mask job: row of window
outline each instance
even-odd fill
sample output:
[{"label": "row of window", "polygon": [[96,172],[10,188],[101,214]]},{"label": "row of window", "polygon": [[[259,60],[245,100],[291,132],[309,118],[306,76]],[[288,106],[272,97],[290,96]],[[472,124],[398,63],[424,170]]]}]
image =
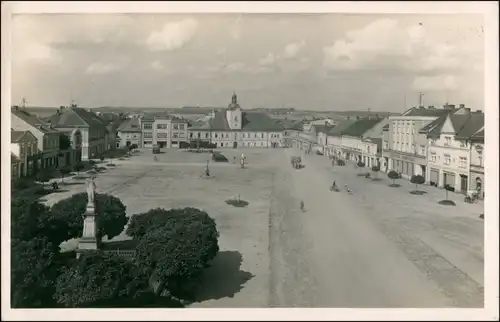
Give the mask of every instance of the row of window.
[{"label": "row of window", "polygon": [[[171,125],[174,130],[184,130],[186,125],[187,124],[178,123],[175,123]],[[158,129],[167,129],[169,125],[168,123],[160,123],[156,125],[157,130]],[[147,123],[143,124],[143,129],[152,129],[152,124],[150,123]]]},{"label": "row of window", "polygon": [[[242,138],[257,138],[264,139],[265,137],[265,133],[242,133]],[[210,133],[208,132],[204,132],[203,134],[199,132],[196,133],[190,132],[189,135],[190,138],[202,138],[203,135],[205,137],[203,138],[209,138]],[[229,139],[230,137],[230,133],[213,133],[215,139],[216,138],[224,138]],[[269,135],[272,138],[279,138],[279,134],[273,133]]]},{"label": "row of window", "polygon": [[37,150],[37,145],[35,144],[22,143],[21,145],[20,143],[20,154],[21,158],[25,156],[30,156],[35,154]]},{"label": "row of window", "polygon": [[[459,157],[458,159],[459,165],[458,163],[459,168],[467,168],[467,157]],[[451,165],[452,161],[452,158],[450,154],[444,154],[443,157],[444,157],[443,162],[444,165]],[[430,161],[434,163],[441,157],[437,156],[436,152],[431,152],[430,155]],[[453,161],[455,161],[454,158]]]}]

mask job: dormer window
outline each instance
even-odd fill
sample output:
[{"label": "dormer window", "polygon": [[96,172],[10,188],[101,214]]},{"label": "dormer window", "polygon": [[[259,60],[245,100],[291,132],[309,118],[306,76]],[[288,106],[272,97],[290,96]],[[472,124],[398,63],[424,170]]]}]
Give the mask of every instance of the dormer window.
[{"label": "dormer window", "polygon": [[234,122],[238,122],[238,118],[236,115],[234,118]]}]

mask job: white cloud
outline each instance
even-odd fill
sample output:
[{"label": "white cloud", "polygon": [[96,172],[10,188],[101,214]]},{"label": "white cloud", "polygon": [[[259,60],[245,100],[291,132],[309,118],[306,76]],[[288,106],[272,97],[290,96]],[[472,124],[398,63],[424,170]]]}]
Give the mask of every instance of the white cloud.
[{"label": "white cloud", "polygon": [[459,87],[458,81],[456,77],[452,75],[441,75],[437,76],[420,76],[415,78],[412,85],[412,89],[416,91],[453,91],[458,89]]},{"label": "white cloud", "polygon": [[360,29],[347,32],[345,39],[337,40],[330,46],[324,48],[324,64],[327,68],[336,69],[363,69],[396,68],[414,71],[431,71],[456,69],[462,66],[465,52],[460,47],[433,39],[433,35],[428,33],[423,25],[418,25],[407,27],[400,25],[396,19],[380,19]]},{"label": "white cloud", "polygon": [[305,41],[303,41],[299,42],[291,43],[285,46],[283,56],[288,59],[291,59],[296,57],[300,51],[305,45]]},{"label": "white cloud", "polygon": [[197,31],[198,23],[195,19],[188,18],[174,23],[166,23],[160,31],[153,31],[147,39],[147,44],[150,50],[155,51],[168,51],[180,48],[190,41]]},{"label": "white cloud", "polygon": [[271,53],[270,52],[267,56],[259,60],[259,64],[262,66],[264,66],[273,65],[276,61],[277,58],[275,54]]},{"label": "white cloud", "polygon": [[119,70],[123,67],[122,64],[117,63],[97,62],[93,63],[88,66],[85,72],[87,74],[91,74],[95,75],[98,74],[106,74],[114,72]]}]

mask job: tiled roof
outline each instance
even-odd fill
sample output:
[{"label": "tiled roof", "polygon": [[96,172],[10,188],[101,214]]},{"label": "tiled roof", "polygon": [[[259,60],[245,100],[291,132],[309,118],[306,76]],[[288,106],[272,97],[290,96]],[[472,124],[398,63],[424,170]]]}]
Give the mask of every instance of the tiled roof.
[{"label": "tiled roof", "polygon": [[50,118],[50,122],[53,126],[58,127],[104,127],[108,123],[101,119],[94,113],[86,110],[82,108],[74,107],[66,107]]},{"label": "tiled roof", "polygon": [[473,139],[480,140],[484,140],[484,126],[482,129],[478,131],[470,137]]},{"label": "tiled roof", "polygon": [[434,108],[419,108],[413,107],[405,112],[405,113],[402,114],[405,116],[427,116],[431,117],[433,116],[438,117],[444,115],[446,115],[451,112],[456,111],[456,109]]},{"label": "tiled roof", "polygon": [[358,120],[352,119],[345,119],[338,123],[332,130],[327,133],[330,136],[341,136],[345,130],[355,123]]},{"label": "tiled roof", "polygon": [[366,132],[372,128],[377,124],[383,120],[379,119],[374,119],[364,118],[366,119],[362,119],[358,120],[353,124],[343,131],[343,135],[345,135],[357,137],[361,136]]},{"label": "tiled roof", "polygon": [[140,119],[134,118],[130,119],[128,119],[121,123],[117,130],[119,132],[141,132],[141,128],[139,120]]},{"label": "tiled roof", "polygon": [[60,133],[55,129],[51,128],[51,125],[35,116],[21,109],[13,108],[12,107],[11,113],[21,119],[28,124],[40,130],[41,132],[49,134],[50,133]]},{"label": "tiled roof", "polygon": [[28,141],[37,140],[35,136],[29,131],[17,131],[11,130],[11,143],[16,143]]},{"label": "tiled roof", "polygon": [[335,126],[327,125],[313,125],[314,128],[316,133],[329,133],[334,127]]},{"label": "tiled roof", "polygon": [[[256,112],[242,112],[242,127],[241,131],[283,131],[283,126],[277,123],[271,118],[267,114]],[[206,124],[201,127],[195,127],[193,126],[192,130],[198,130],[227,131],[231,131],[231,130],[227,121],[225,111],[221,112],[216,112],[215,117],[209,120],[207,125]]]},{"label": "tiled roof", "polygon": [[[473,112],[468,115],[468,119],[462,122],[460,127],[454,123],[455,129],[457,131],[456,136],[458,138],[468,138],[472,136],[484,127],[484,114],[477,112]],[[460,115],[452,115],[452,122],[456,116],[457,117]],[[483,131],[483,138],[484,136],[484,129]],[[465,116],[464,114],[460,116]]]},{"label": "tiled roof", "polygon": [[447,115],[443,115],[445,116],[441,116],[420,129],[418,133],[425,133],[430,134],[432,135],[437,133],[439,134],[444,123],[447,117]]}]

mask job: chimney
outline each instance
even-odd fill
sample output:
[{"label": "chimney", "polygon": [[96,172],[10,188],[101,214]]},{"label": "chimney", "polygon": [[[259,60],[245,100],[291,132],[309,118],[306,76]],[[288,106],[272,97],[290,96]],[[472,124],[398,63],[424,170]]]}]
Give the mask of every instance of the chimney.
[{"label": "chimney", "polygon": [[459,108],[465,108],[465,104],[459,104]]},{"label": "chimney", "polygon": [[420,109],[424,109],[426,107],[422,105],[419,106]]}]

